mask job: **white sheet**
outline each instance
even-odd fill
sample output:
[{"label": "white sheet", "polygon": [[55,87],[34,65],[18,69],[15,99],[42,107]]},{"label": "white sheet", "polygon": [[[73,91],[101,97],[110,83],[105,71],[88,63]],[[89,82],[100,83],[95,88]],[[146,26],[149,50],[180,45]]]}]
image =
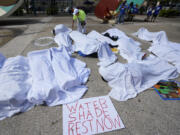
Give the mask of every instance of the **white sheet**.
[{"label": "white sheet", "polygon": [[63,46],[57,48],[52,48],[44,50],[36,51],[28,53],[28,57],[19,56],[6,59],[0,71],[0,120],[1,120],[7,117],[10,117],[16,113],[20,112],[24,112],[30,109],[35,105],[37,105],[45,103],[49,106],[54,106],[56,105],[69,103],[77,100],[82,97],[82,95],[86,92],[87,88],[85,84],[87,81],[90,74],[90,69],[86,68],[86,64],[80,60],[70,57],[65,47]]},{"label": "white sheet", "polygon": [[103,42],[107,42],[107,43],[112,45],[113,46],[117,46],[117,45],[116,41],[114,41],[111,39],[102,35],[96,31],[95,30],[91,31],[91,32],[87,34],[87,37],[98,40],[98,41]]},{"label": "white sheet", "polygon": [[141,52],[141,48],[138,46],[132,43],[135,43],[130,41],[133,41],[128,39],[129,38],[120,38],[117,43],[118,43],[118,49],[120,53],[121,56],[129,62],[127,63],[133,62],[138,60],[142,60],[142,57],[146,54],[143,52]]},{"label": "white sheet", "polygon": [[0,52],[0,69],[2,67],[6,59],[5,56],[3,56]]},{"label": "white sheet", "polygon": [[116,55],[113,53],[109,46],[106,42],[103,42],[100,46],[98,50],[98,58],[100,62],[96,65],[103,66],[107,66],[115,62],[117,59]]},{"label": "white sheet", "polygon": [[64,25],[60,24],[61,25],[56,25],[54,29],[56,34],[56,35],[54,39],[57,44],[59,45],[57,46],[65,46],[67,50],[69,53],[70,54],[74,53],[73,52],[72,41],[70,38],[69,34],[71,31],[72,30],[68,28]]},{"label": "white sheet", "polygon": [[33,104],[28,101],[27,98],[27,94],[30,89],[31,89],[32,79],[31,75],[29,74],[30,68],[29,69],[28,59],[22,56],[18,56],[16,57],[10,58],[5,61],[3,66],[0,70],[0,120],[1,120],[7,117],[11,117],[13,114],[21,112],[24,112],[32,108],[33,106]]},{"label": "white sheet", "polygon": [[112,36],[116,36],[119,38],[117,39],[121,39],[124,38],[122,39],[126,38],[129,39],[132,44],[139,46],[142,45],[140,43],[127,36],[124,32],[116,28],[113,28],[109,29],[101,34],[109,33],[109,34],[112,38]]},{"label": "white sheet", "polygon": [[128,37],[125,33],[121,31],[116,28],[111,28],[113,29],[110,29],[103,33],[103,34],[108,33],[111,37],[113,36],[117,36],[118,38],[117,42],[116,40],[116,45],[118,45],[118,49],[120,53],[120,55],[130,63],[130,62],[138,60],[142,60],[142,56],[143,57],[145,53],[143,52],[141,52],[140,43],[136,41],[131,38]]},{"label": "white sheet", "polygon": [[84,34],[81,33],[77,31],[72,31],[70,34],[71,39],[74,41],[75,51],[81,51],[83,54],[88,55],[89,55],[98,51],[99,47],[101,43],[101,42],[98,41],[94,39],[92,39],[88,37]]},{"label": "white sheet", "polygon": [[143,40],[150,41],[154,42],[152,43],[155,44],[166,44],[168,43],[168,39],[166,33],[164,31],[154,32],[150,32],[145,28],[141,28],[135,33],[133,33],[133,35],[138,37],[139,38]]},{"label": "white sheet", "polygon": [[[64,47],[60,47],[62,48],[53,48],[46,50],[37,51],[29,53],[28,56],[32,73],[33,79],[32,89],[29,91],[28,96],[28,100],[36,104],[41,104],[45,101],[48,106],[53,106],[66,103],[72,102],[78,99],[84,94],[87,89],[88,88],[84,85],[86,82],[90,73],[89,69],[85,68],[86,64],[76,59],[70,57]],[[43,68],[38,68],[40,64]]]},{"label": "white sheet", "polygon": [[177,68],[179,73],[180,73],[180,44],[178,43],[173,42],[169,41],[168,40],[166,33],[164,31],[156,32],[150,32],[146,29],[145,28],[141,28],[138,30],[139,31],[133,34],[137,36],[141,39],[149,41],[152,41],[152,46],[148,49],[149,51],[154,53],[154,54],[162,59],[167,61],[173,64]]},{"label": "white sheet", "polygon": [[60,25],[56,25],[54,29],[55,31],[55,35],[58,35],[60,33],[69,33],[73,30],[69,28],[62,24],[58,24]]},{"label": "white sheet", "polygon": [[175,68],[166,62],[161,60],[160,59],[156,57],[150,56],[147,60],[141,61],[137,62],[139,63],[134,63],[122,64],[118,62],[106,67],[100,67],[99,70],[100,73],[106,81],[108,81],[109,86],[113,89],[111,91],[109,94],[111,97],[119,101],[125,101],[131,98],[135,98],[137,94],[151,87],[159,81],[163,79],[173,79],[178,77],[178,74]]}]

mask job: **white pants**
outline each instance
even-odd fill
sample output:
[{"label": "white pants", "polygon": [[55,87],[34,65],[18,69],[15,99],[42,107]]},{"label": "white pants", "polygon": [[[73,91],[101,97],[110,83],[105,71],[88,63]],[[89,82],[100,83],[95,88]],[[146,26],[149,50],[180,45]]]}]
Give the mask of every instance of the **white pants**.
[{"label": "white pants", "polygon": [[86,25],[82,26],[80,22],[80,21],[77,20],[77,31],[78,31],[84,34],[86,31]]}]

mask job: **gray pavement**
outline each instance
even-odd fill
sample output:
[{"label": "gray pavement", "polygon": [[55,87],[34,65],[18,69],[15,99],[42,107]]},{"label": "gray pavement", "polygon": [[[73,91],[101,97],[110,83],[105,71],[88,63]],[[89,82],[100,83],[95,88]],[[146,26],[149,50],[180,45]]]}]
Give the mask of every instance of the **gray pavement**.
[{"label": "gray pavement", "polygon": [[[106,133],[103,135],[180,135],[180,106],[179,101],[162,101],[155,91],[149,89],[144,92],[140,93],[136,98],[129,100],[125,102],[119,102],[112,99],[112,101],[120,116],[126,128],[124,129]],[[26,56],[28,52],[35,50],[43,49],[48,48],[52,46],[46,47],[38,47],[33,45],[33,41],[39,37],[48,36],[52,36],[51,31],[56,24],[66,24],[69,28],[71,25],[71,17],[39,17],[33,18],[9,18],[5,23],[0,21],[0,29],[11,31],[15,28],[23,30],[23,31],[12,37],[11,40],[0,46],[0,52],[4,54],[7,57],[12,57],[17,55],[21,55]],[[27,112],[18,114],[10,118],[0,121],[0,135],[62,135],[62,105],[54,107],[37,106]],[[135,32],[141,27],[147,28],[151,31],[157,31],[164,30],[167,34],[170,41],[180,42],[180,18],[173,18],[169,19],[165,18],[158,18],[157,22],[153,23],[145,23],[142,16],[137,16],[136,19],[138,21],[131,23],[126,21],[124,25],[100,24],[100,20],[93,16],[88,17],[87,31],[95,30],[99,32],[102,32],[110,28],[116,27],[125,32],[129,36],[142,43],[142,50],[146,52],[146,49],[151,45],[145,41],[139,40],[135,37],[131,36],[131,33]],[[91,58],[85,57],[85,58],[74,55],[76,57],[87,63],[87,65],[91,70],[91,74],[89,80],[87,84],[89,89],[83,98],[93,97],[106,95],[110,92],[110,87],[101,78],[100,74],[98,73],[97,58]],[[122,57],[118,56],[121,63],[127,63]],[[3,37],[4,39],[3,33],[0,33],[0,44]],[[15,24],[13,24],[13,20],[17,20]],[[58,46],[55,44],[53,46]],[[180,81],[179,77],[178,80]]]}]

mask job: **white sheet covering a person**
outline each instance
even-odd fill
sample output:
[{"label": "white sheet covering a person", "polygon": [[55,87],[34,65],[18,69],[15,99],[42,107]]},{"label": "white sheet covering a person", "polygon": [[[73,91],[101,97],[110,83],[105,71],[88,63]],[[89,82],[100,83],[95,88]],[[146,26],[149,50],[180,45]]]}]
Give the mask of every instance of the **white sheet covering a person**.
[{"label": "white sheet covering a person", "polygon": [[[137,94],[151,87],[161,80],[164,79],[173,79],[178,77],[180,75],[177,73],[177,69],[168,63],[152,55],[149,56],[149,57],[142,61],[136,61],[133,63],[123,64],[118,62],[114,62],[113,58],[111,61],[113,62],[108,62],[107,64],[103,63],[104,64],[99,66],[99,72],[103,78],[107,81],[109,85],[112,89],[109,95],[113,98],[119,101],[125,101],[131,98],[135,98]],[[101,56],[99,60],[100,61],[102,61],[103,57],[103,56],[107,57],[107,55],[102,55],[102,54],[98,52],[98,57],[99,55]],[[105,48],[103,52],[105,54],[109,53],[112,50],[108,50],[108,52],[105,52],[106,50]],[[105,65],[107,66],[102,66]]]},{"label": "white sheet covering a person", "polygon": [[141,39],[148,41],[152,41],[152,46],[147,50],[149,51],[154,53],[154,54],[162,59],[172,63],[177,68],[179,73],[180,73],[180,44],[178,43],[169,41],[167,36],[165,32],[164,31],[156,32],[150,32],[146,29],[144,28],[140,28],[138,31],[138,32],[132,34],[134,35]]},{"label": "white sheet covering a person", "polygon": [[63,46],[57,48],[52,48],[44,50],[35,51],[28,53],[28,57],[19,56],[6,59],[1,68],[0,69],[0,120],[13,115],[20,112],[24,112],[30,109],[35,105],[44,104],[44,103],[49,106],[54,106],[56,105],[69,103],[77,100],[82,97],[82,95],[86,92],[87,88],[85,84],[87,81],[90,74],[90,69],[86,68],[86,64],[80,60],[70,57],[65,47]]}]

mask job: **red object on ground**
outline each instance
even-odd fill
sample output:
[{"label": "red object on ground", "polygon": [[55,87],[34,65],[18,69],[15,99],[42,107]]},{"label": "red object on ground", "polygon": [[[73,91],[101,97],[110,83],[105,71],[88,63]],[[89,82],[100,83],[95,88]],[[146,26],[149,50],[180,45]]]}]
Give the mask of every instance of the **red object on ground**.
[{"label": "red object on ground", "polygon": [[117,9],[119,5],[119,2],[123,0],[101,0],[97,5],[95,9],[95,13],[96,17],[101,18],[99,19],[103,19],[106,14],[111,10],[113,10],[113,11]]}]

